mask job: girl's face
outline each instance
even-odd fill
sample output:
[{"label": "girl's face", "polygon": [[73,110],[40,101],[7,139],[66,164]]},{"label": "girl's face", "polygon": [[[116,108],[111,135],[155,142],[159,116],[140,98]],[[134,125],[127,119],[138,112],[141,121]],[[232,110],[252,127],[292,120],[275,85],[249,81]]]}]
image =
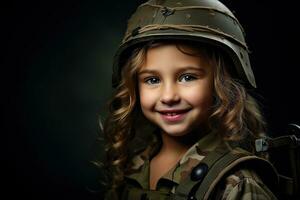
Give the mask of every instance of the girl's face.
[{"label": "girl's face", "polygon": [[[171,136],[183,136],[201,127],[207,120],[212,103],[213,85],[213,68],[209,63],[206,57],[201,54],[196,56],[186,54],[179,50],[175,44],[165,44],[160,46],[151,48],[146,52],[146,59],[144,63],[141,67],[138,73],[138,81],[140,97],[140,103],[142,111],[146,118],[158,126],[167,134]],[[195,52],[195,50],[187,46],[182,46],[185,52]]]}]

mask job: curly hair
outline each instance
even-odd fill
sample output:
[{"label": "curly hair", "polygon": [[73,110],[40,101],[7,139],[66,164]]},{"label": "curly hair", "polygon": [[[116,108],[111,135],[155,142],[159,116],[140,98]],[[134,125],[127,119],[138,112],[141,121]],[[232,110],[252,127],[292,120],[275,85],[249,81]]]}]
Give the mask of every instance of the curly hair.
[{"label": "curly hair", "polygon": [[[229,62],[224,55],[219,52],[214,51],[211,58],[211,62],[216,66],[214,72],[214,91],[215,99],[213,111],[210,116],[210,124],[211,128],[217,129],[219,134],[221,134],[224,140],[233,142],[237,141],[248,142],[254,142],[255,139],[264,135],[266,130],[266,123],[259,106],[257,102],[249,93],[243,85],[239,81],[239,79],[235,79],[229,74],[228,70],[229,66],[228,67]],[[254,152],[254,144],[248,145],[248,150]]]},{"label": "curly hair", "polygon": [[135,113],[135,109],[137,98],[137,91],[136,84],[137,68],[143,64],[146,53],[146,49],[135,49],[125,65],[122,69],[122,79],[116,89],[112,99],[109,103],[109,115],[105,122],[103,131],[107,145],[106,150],[106,162],[104,163],[109,172],[108,173],[113,177],[110,177],[111,184],[111,188],[115,189],[119,186],[123,179],[124,172],[128,166],[128,144],[130,140],[134,137],[134,132],[133,121]]},{"label": "curly hair", "polygon": [[[188,55],[197,56],[201,55],[207,57],[211,65],[214,66],[214,104],[209,119],[209,127],[218,131],[226,141],[241,141],[245,139],[251,139],[256,138],[264,133],[265,129],[265,123],[258,105],[253,97],[249,95],[244,86],[229,72],[231,61],[226,57],[222,51],[213,47],[200,44],[191,44],[186,42],[172,41],[151,42],[134,50],[122,69],[122,78],[110,103],[110,113],[104,126],[104,131],[107,143],[106,156],[106,163],[107,167],[110,171],[111,176],[110,180],[112,189],[116,189],[123,181],[124,175],[130,167],[130,160],[128,156],[128,145],[135,135],[134,119],[138,112],[140,112],[138,99],[137,76],[138,71],[145,61],[147,50],[155,46],[167,44],[168,43],[175,44],[180,51]],[[192,47],[193,53],[185,51],[184,47]]]}]

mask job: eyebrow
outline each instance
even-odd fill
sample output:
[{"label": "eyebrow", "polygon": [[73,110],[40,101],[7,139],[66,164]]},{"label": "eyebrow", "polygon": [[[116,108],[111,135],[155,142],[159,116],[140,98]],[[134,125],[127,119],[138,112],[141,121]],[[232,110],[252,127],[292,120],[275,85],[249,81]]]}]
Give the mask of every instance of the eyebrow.
[{"label": "eyebrow", "polygon": [[179,70],[180,71],[192,70],[199,71],[203,71],[204,69],[204,67],[200,66],[187,66]]},{"label": "eyebrow", "polygon": [[147,73],[149,74],[158,73],[157,70],[156,70],[145,69],[140,71],[139,70],[138,75],[144,74],[148,74]]},{"label": "eyebrow", "polygon": [[[180,71],[192,70],[201,71],[201,73],[204,69],[203,67],[197,66],[188,66],[184,67],[178,70],[178,71],[182,72]],[[159,72],[157,70],[147,69],[142,69],[139,73],[138,71],[138,75],[145,74],[154,74]]]}]

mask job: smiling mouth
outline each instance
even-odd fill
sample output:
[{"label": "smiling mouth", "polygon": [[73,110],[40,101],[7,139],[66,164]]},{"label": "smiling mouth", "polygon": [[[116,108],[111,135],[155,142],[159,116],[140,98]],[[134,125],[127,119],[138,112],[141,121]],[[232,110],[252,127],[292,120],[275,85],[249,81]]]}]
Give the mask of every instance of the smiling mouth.
[{"label": "smiling mouth", "polygon": [[173,115],[185,113],[189,111],[191,109],[179,109],[181,110],[178,109],[174,110],[176,109],[172,110],[159,110],[158,112],[165,115]]},{"label": "smiling mouth", "polygon": [[160,114],[163,120],[167,122],[179,122],[183,120],[186,115],[190,110],[191,109],[186,109],[184,110],[164,110],[158,111]]},{"label": "smiling mouth", "polygon": [[174,116],[178,114],[179,113],[161,113],[168,116]]}]

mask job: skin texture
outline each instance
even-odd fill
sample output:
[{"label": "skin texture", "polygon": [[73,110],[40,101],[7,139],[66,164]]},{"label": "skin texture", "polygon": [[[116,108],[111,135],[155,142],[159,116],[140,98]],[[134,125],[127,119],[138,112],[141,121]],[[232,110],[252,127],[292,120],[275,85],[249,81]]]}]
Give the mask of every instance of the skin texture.
[{"label": "skin texture", "polygon": [[[176,45],[172,44],[165,44],[160,46],[151,48],[147,51],[146,59],[138,74],[138,80],[141,109],[146,118],[161,128],[162,140],[162,146],[158,154],[153,157],[150,164],[150,188],[155,190],[158,179],[162,176],[176,164],[188,149],[195,141],[191,135],[200,135],[205,123],[210,113],[210,109],[212,105],[213,87],[213,68],[209,63],[205,56],[201,56],[198,51],[196,56],[189,55],[180,51]],[[196,51],[186,46],[182,46],[185,52],[193,52]]]},{"label": "skin texture", "polygon": [[[212,104],[213,82],[213,68],[205,58],[204,56],[193,56],[185,54],[178,49],[175,45],[163,45],[149,49],[146,56],[146,60],[139,73],[139,84],[140,102],[143,114],[148,119],[160,127],[162,131],[171,136],[182,136],[187,134],[193,130],[198,128],[206,121],[209,114],[209,110]],[[193,51],[187,47],[184,47],[185,50]]]}]

